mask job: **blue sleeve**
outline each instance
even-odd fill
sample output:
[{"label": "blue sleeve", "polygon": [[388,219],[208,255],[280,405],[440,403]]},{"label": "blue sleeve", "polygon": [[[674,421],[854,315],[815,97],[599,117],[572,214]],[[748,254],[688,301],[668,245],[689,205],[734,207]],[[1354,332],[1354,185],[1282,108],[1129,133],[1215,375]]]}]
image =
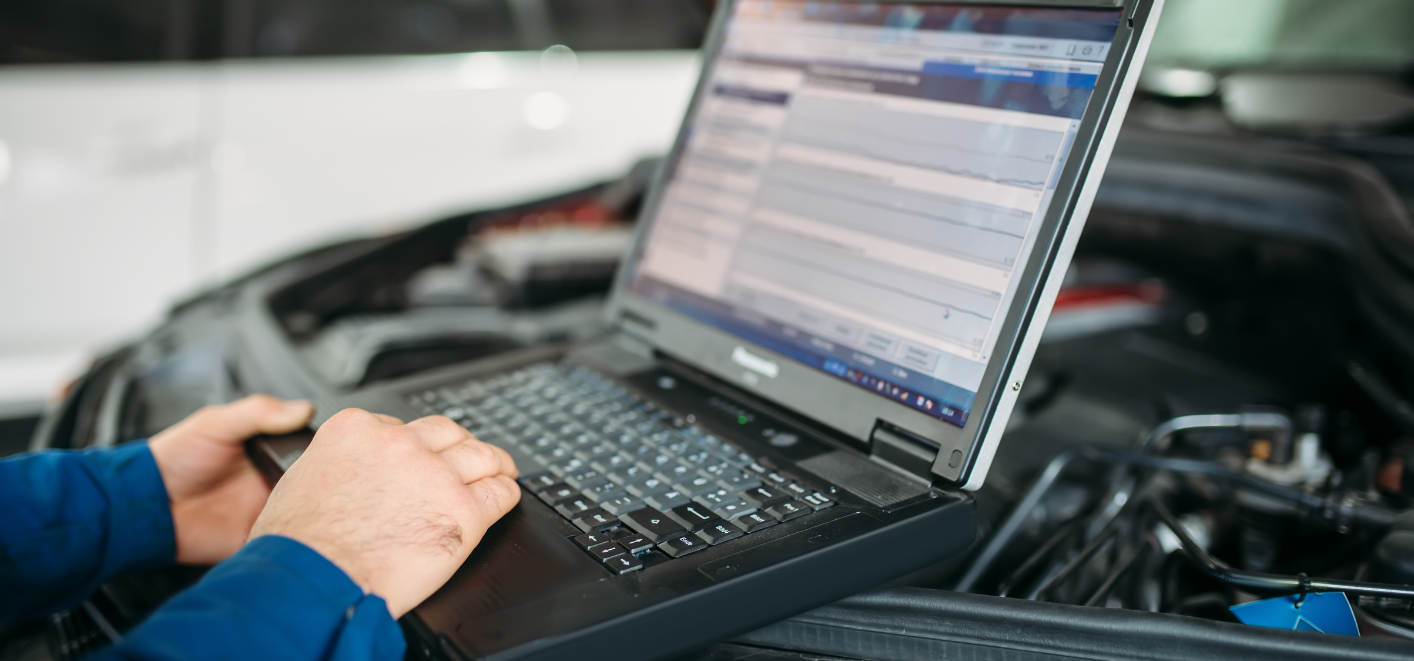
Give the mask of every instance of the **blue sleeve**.
[{"label": "blue sleeve", "polygon": [[175,542],[168,496],[155,463],[145,441],[102,450],[41,452],[0,460],[0,595],[0,623],[54,612],[79,603],[107,579],[124,570],[170,565],[175,559]]},{"label": "blue sleeve", "polygon": [[365,593],[339,568],[305,545],[284,537],[264,536],[250,542],[237,554],[213,568],[199,583],[169,601],[115,646],[96,657],[106,661],[227,660],[354,661],[403,659],[405,642],[383,599]]}]

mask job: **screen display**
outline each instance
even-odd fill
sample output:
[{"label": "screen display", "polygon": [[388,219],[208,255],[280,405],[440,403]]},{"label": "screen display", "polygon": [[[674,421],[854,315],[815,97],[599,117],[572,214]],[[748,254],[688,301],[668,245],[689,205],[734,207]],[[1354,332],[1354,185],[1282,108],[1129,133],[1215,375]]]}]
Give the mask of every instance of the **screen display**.
[{"label": "screen display", "polygon": [[1015,292],[1070,147],[1121,18],[1121,11],[769,0],[742,0],[733,7],[722,45],[685,129],[685,144],[674,160],[628,283],[631,292],[905,405],[959,425],[965,424]]}]

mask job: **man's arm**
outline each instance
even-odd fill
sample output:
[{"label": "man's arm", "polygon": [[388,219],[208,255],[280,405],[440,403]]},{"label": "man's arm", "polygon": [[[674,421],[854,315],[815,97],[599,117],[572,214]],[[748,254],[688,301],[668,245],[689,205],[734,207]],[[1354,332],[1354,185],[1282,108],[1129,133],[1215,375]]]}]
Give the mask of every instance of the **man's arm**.
[{"label": "man's arm", "polygon": [[0,595],[0,623],[46,614],[77,604],[114,574],[130,569],[171,565],[175,552],[172,516],[164,484],[146,443],[138,442],[107,450],[29,454],[0,461]]},{"label": "man's arm", "polygon": [[403,658],[406,643],[383,598],[367,594],[340,569],[302,543],[284,537],[266,536],[251,541],[238,554],[216,566],[196,585],[175,597],[130,633],[122,642],[90,661],[148,661],[192,659],[246,661],[250,659],[292,659],[341,661],[394,660]]},{"label": "man's arm", "polygon": [[34,453],[0,461],[0,596],[0,623],[43,615],[78,603],[111,576],[128,569],[159,567],[174,563],[213,564],[234,554],[244,543],[271,490],[244,456],[243,441],[256,433],[285,433],[304,426],[314,411],[308,402],[284,402],[268,396],[252,396],[228,405],[205,408],[144,443],[132,443],[112,449]]}]

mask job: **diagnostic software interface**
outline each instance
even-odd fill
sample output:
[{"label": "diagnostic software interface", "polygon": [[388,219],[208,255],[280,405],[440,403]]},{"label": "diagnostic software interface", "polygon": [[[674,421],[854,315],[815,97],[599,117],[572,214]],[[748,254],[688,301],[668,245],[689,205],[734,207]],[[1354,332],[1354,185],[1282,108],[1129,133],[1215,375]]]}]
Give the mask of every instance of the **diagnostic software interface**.
[{"label": "diagnostic software interface", "polygon": [[740,0],[729,17],[724,42],[687,124],[685,145],[675,159],[629,285],[638,294],[859,386],[958,425],[965,423],[1027,259],[1121,17],[1119,11],[927,5]]}]

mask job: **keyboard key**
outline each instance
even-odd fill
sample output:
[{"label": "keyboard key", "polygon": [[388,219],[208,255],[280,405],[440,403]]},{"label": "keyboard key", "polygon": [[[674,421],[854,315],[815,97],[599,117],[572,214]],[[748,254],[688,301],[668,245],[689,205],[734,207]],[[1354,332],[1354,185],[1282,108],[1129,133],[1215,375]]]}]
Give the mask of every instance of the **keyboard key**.
[{"label": "keyboard key", "polygon": [[558,485],[558,481],[551,475],[543,474],[538,476],[529,478],[523,478],[519,480],[521,485],[527,490],[534,493],[540,490]]},{"label": "keyboard key", "polygon": [[710,477],[716,479],[734,469],[733,465],[719,460],[710,461],[698,468],[700,473]]},{"label": "keyboard key", "polygon": [[652,476],[652,472],[643,469],[635,464],[631,464],[621,468],[610,474],[610,479],[623,486],[635,483]]},{"label": "keyboard key", "polygon": [[599,471],[586,467],[584,469],[568,475],[563,478],[566,483],[575,488],[585,491],[594,486],[605,483],[609,480]]},{"label": "keyboard key", "polygon": [[709,509],[699,504],[693,503],[679,506],[667,511],[667,515],[673,520],[684,526],[690,532],[696,532],[710,525],[721,522],[721,518]]},{"label": "keyboard key", "polygon": [[666,511],[672,508],[688,503],[690,499],[686,493],[671,489],[665,489],[644,496],[643,500],[648,506],[653,507],[661,511]]},{"label": "keyboard key", "polygon": [[681,525],[670,519],[660,511],[653,508],[646,507],[623,515],[620,518],[623,523],[656,543],[661,542],[668,538],[682,535],[686,532]]},{"label": "keyboard key", "polygon": [[709,543],[694,535],[685,534],[665,540],[657,546],[671,557],[678,558],[708,548]]},{"label": "keyboard key", "polygon": [[689,450],[691,444],[688,440],[680,438],[661,445],[662,449],[674,455],[681,455],[685,453]]},{"label": "keyboard key", "polygon": [[613,514],[619,516],[646,506],[642,501],[632,496],[627,495],[624,495],[608,500],[599,503],[600,507]]},{"label": "keyboard key", "polygon": [[584,480],[579,482],[578,487],[582,493],[589,494],[596,491],[602,493],[607,489],[609,493],[622,493],[622,490],[615,484],[606,478],[602,476],[596,479]]},{"label": "keyboard key", "polygon": [[754,459],[748,454],[724,445],[722,449],[718,453],[724,460],[736,467],[744,467],[754,462]]},{"label": "keyboard key", "polygon": [[602,561],[608,560],[615,557],[628,553],[623,547],[616,543],[608,543],[588,549],[591,554]]},{"label": "keyboard key", "polygon": [[665,480],[655,477],[646,477],[635,482],[627,483],[625,486],[626,491],[632,495],[638,496],[641,498],[661,490],[667,488],[668,484]]},{"label": "keyboard key", "polygon": [[755,512],[743,515],[730,522],[746,533],[753,533],[777,524],[778,522],[776,519],[758,512]]},{"label": "keyboard key", "polygon": [[741,516],[755,512],[758,509],[743,500],[737,499],[725,503],[711,510],[717,514],[729,521]]},{"label": "keyboard key", "polygon": [[743,491],[740,495],[740,497],[758,508],[765,509],[781,501],[790,499],[790,496],[763,486],[759,486]]},{"label": "keyboard key", "polygon": [[588,448],[578,448],[573,455],[585,461],[588,466],[593,469],[598,470],[594,465],[600,458],[612,456],[617,453],[617,448],[612,446],[606,446],[603,442]]},{"label": "keyboard key", "polygon": [[647,537],[641,534],[629,532],[615,540],[620,545],[627,549],[629,553],[635,555],[646,552],[652,549],[654,545],[652,541]]},{"label": "keyboard key", "polygon": [[783,486],[791,483],[792,479],[788,476],[779,472],[769,472],[764,475],[764,481],[768,484],[773,484],[779,486]]},{"label": "keyboard key", "polygon": [[726,541],[740,537],[744,535],[741,529],[734,524],[723,522],[718,523],[708,526],[696,533],[698,537],[712,545],[716,545]]},{"label": "keyboard key", "polygon": [[785,522],[813,512],[813,507],[794,500],[790,500],[778,503],[765,509],[765,513],[775,518],[781,522]]},{"label": "keyboard key", "polygon": [[[740,471],[735,471],[719,477],[717,483],[723,488],[733,492],[738,492],[758,486],[762,483],[756,477]],[[573,482],[566,481],[575,486]]]},{"label": "keyboard key", "polygon": [[610,474],[628,466],[632,466],[634,462],[628,457],[620,453],[598,457],[590,464],[592,468],[600,471],[613,478]]},{"label": "keyboard key", "polygon": [[581,495],[576,497],[563,500],[555,505],[555,510],[568,519],[574,520],[584,513],[597,508],[593,501]]},{"label": "keyboard key", "polygon": [[560,476],[564,476],[578,472],[584,465],[584,460],[568,455],[568,449],[561,446],[554,448],[547,454],[551,457],[550,461],[542,461],[553,474]]},{"label": "keyboard key", "polygon": [[700,468],[711,460],[714,456],[705,450],[697,450],[683,455],[681,459],[686,463],[692,466]]},{"label": "keyboard key", "polygon": [[537,454],[541,454],[559,446],[558,440],[549,435],[541,434],[523,443],[528,449]]},{"label": "keyboard key", "polygon": [[701,494],[694,498],[694,501],[702,504],[706,506],[710,509],[714,509],[719,506],[732,501],[736,498],[729,492],[718,487],[712,491]]},{"label": "keyboard key", "polygon": [[519,437],[524,437],[526,431],[534,427],[533,421],[529,418],[523,415],[517,415],[502,422],[502,425],[505,430]]},{"label": "keyboard key", "polygon": [[707,477],[699,475],[695,475],[688,480],[674,483],[673,488],[677,490],[685,492],[694,498],[698,496],[715,490],[719,488],[714,481]]},{"label": "keyboard key", "polygon": [[661,456],[669,456],[671,461],[671,455],[665,455],[658,447],[646,442],[639,442],[638,444],[625,451],[636,458],[640,465],[656,471],[658,458]]},{"label": "keyboard key", "polygon": [[816,492],[802,498],[803,501],[811,506],[815,510],[821,510],[833,506],[835,502],[818,492]]},{"label": "keyboard key", "polygon": [[585,550],[608,543],[612,541],[607,534],[596,533],[584,534],[575,536],[572,541],[581,548]]},{"label": "keyboard key", "polygon": [[565,501],[580,497],[581,494],[576,490],[562,483],[560,483],[555,486],[534,493],[535,495],[547,504],[553,507]]},{"label": "keyboard key", "polygon": [[596,508],[578,515],[580,516],[573,520],[574,525],[585,532],[595,532],[604,533],[622,526],[621,520],[600,508]]},{"label": "keyboard key", "polygon": [[788,482],[779,488],[784,492],[796,498],[803,498],[811,494],[813,491],[794,482]]},{"label": "keyboard key", "polygon": [[624,491],[611,482],[605,480],[591,488],[583,490],[583,494],[594,500],[601,505],[606,501],[626,495]]},{"label": "keyboard key", "polygon": [[616,574],[620,575],[644,569],[642,560],[634,555],[624,554],[603,561],[604,566]]},{"label": "keyboard key", "polygon": [[678,462],[674,462],[666,466],[662,467],[658,470],[657,475],[668,478],[672,483],[682,479],[686,479],[695,476],[696,471],[688,465]]}]

